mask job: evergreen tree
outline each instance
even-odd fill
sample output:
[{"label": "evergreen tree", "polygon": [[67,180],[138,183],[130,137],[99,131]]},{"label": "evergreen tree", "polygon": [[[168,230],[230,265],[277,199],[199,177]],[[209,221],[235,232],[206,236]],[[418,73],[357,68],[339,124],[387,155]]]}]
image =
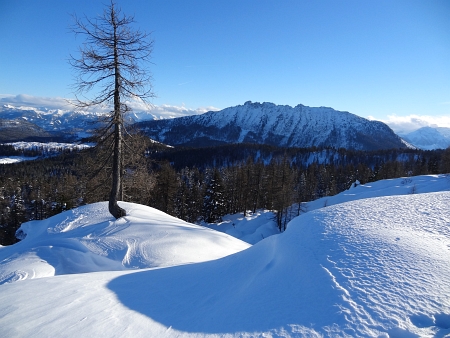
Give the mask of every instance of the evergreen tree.
[{"label": "evergreen tree", "polygon": [[214,168],[212,171],[211,176],[206,187],[204,195],[204,201],[203,205],[204,215],[204,220],[210,223],[217,222],[221,221],[224,214],[224,210],[226,209],[224,192],[224,188],[222,179],[221,174],[217,168]]},{"label": "evergreen tree", "polygon": [[450,147],[449,147],[443,152],[442,156],[441,165],[441,170],[440,168],[441,173],[450,174]]},{"label": "evergreen tree", "polygon": [[153,199],[152,206],[158,209],[171,215],[175,215],[175,205],[177,192],[178,188],[177,179],[177,175],[175,171],[172,167],[169,162],[165,162],[161,164],[159,172],[157,173],[156,182],[154,189]]}]

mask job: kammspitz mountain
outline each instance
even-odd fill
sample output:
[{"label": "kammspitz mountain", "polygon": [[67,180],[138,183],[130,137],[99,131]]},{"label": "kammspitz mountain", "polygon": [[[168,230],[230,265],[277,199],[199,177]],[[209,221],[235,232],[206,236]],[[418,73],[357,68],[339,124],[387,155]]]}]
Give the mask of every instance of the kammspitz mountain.
[{"label": "kammspitz mountain", "polygon": [[230,143],[256,143],[287,147],[324,147],[343,148],[359,150],[373,150],[412,147],[397,135],[384,123],[377,121],[371,121],[347,112],[337,111],[331,108],[323,107],[308,107],[300,104],[295,107],[270,103],[255,103],[248,101],[243,105],[227,108],[220,111],[213,111],[200,115],[195,115],[166,120],[156,120],[137,123],[138,128],[142,130],[151,138],[157,141],[171,145],[198,146],[206,146]]}]

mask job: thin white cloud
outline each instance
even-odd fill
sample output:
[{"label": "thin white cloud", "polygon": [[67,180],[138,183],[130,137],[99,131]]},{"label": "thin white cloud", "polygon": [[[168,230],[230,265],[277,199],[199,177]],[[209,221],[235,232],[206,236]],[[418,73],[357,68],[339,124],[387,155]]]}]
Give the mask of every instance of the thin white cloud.
[{"label": "thin white cloud", "polygon": [[218,109],[212,106],[208,107],[202,107],[195,109],[186,108],[185,106],[183,106],[159,105],[161,106],[155,106],[151,109],[151,113],[158,118],[166,118],[170,117],[170,118],[186,116],[191,115],[196,115],[205,113],[209,111],[217,111]]},{"label": "thin white cloud", "polygon": [[0,99],[0,105],[9,105],[17,107],[26,108],[49,109],[47,110],[60,109],[65,110],[75,108],[71,105],[70,105],[66,99],[59,97],[38,97],[25,94],[21,94],[12,96],[3,95]]},{"label": "thin white cloud", "polygon": [[[396,133],[400,134],[404,134],[409,133],[423,127],[445,127],[450,128],[450,116],[440,116],[418,115],[401,116],[393,115],[389,115],[387,119],[381,121],[385,123],[391,127]],[[369,119],[374,119],[373,117],[369,117]]]},{"label": "thin white cloud", "polygon": [[[0,95],[0,106],[11,106],[23,109],[56,110],[79,110],[72,106],[67,99],[59,97],[38,97],[25,94],[15,95],[4,95]],[[207,107],[202,107],[194,109],[183,106],[161,105],[151,105],[146,103],[139,99],[125,102],[131,107],[134,113],[144,113],[153,115],[159,119],[172,118],[200,114],[210,111],[215,111],[219,109],[211,106]],[[94,112],[108,112],[111,108],[106,106],[102,107],[98,106],[84,110]]]}]

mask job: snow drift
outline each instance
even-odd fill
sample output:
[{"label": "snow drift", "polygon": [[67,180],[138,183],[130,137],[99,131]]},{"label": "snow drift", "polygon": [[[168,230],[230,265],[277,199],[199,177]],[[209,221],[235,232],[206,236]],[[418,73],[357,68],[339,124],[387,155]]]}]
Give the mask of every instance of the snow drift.
[{"label": "snow drift", "polygon": [[116,220],[108,213],[107,202],[88,205],[62,213],[45,220],[24,223],[17,231],[17,235],[25,239],[12,246],[0,247],[0,284],[28,278],[34,278],[65,274],[170,266],[216,259],[247,248],[249,245],[231,236],[183,221],[152,208],[124,202],[119,202],[127,211],[128,216]]}]

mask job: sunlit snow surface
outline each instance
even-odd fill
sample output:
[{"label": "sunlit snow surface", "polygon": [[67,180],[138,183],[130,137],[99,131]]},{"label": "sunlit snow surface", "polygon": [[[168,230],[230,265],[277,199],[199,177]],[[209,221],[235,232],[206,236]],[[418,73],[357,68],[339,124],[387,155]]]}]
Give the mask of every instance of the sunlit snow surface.
[{"label": "sunlit snow surface", "polygon": [[[83,144],[65,143],[49,142],[45,143],[37,142],[26,142],[22,141],[20,142],[6,143],[6,145],[11,145],[17,150],[35,150],[39,151],[44,155],[54,155],[59,154],[62,150],[67,151],[77,151],[88,148],[92,146],[92,144]],[[33,157],[21,156],[0,156],[0,164],[10,164],[25,161],[29,161],[34,160],[38,158],[37,156]]]},{"label": "sunlit snow surface", "polygon": [[[189,241],[190,226],[197,231],[192,238],[208,233],[207,243],[226,247],[235,254],[208,261],[208,248],[197,264],[185,264],[179,259],[174,266],[128,271],[108,271],[31,279],[0,285],[0,337],[30,336],[187,337],[221,336],[232,337],[346,336],[377,337],[444,337],[450,334],[450,180],[443,176],[423,176],[415,179],[428,180],[435,192],[411,193],[394,196],[402,180],[391,180],[372,183],[371,187],[378,197],[382,190],[388,196],[360,199],[310,211],[294,219],[283,234],[269,237],[241,252],[243,242],[232,242],[230,250],[228,240],[216,242],[210,235],[215,232],[177,221],[186,226],[184,231],[170,233],[189,255],[204,248],[204,244]],[[68,250],[82,251],[77,245],[97,247],[99,257],[118,262],[125,268],[127,260],[110,257],[97,242],[105,242],[116,233],[125,232],[120,237],[133,238],[142,244],[145,219],[155,228],[169,224],[175,225],[177,220],[152,209],[128,204],[137,213],[117,222],[103,219],[97,205],[89,206],[69,214],[35,224],[37,231],[29,231],[33,223],[23,226],[30,233],[24,241],[13,246],[0,248],[1,260],[0,270],[4,271],[5,263],[25,261],[34,246],[52,248],[56,243],[44,242],[53,235],[63,237],[76,230],[79,244],[67,243]],[[97,228],[91,240],[86,235],[94,233],[90,228],[95,223]],[[123,250],[133,252],[130,245],[126,244]],[[167,248],[160,244],[162,258]],[[131,229],[135,223],[139,225],[136,233]],[[24,247],[26,242],[42,244]],[[211,260],[221,255],[211,254]],[[153,245],[159,245],[156,237]],[[152,252],[146,258],[151,261]]]},{"label": "sunlit snow surface", "polygon": [[25,161],[34,160],[38,157],[34,157],[16,156],[10,156],[8,157],[0,157],[0,164],[11,164]]},{"label": "sunlit snow surface", "polygon": [[46,277],[56,275],[115,270],[137,269],[169,266],[197,262],[219,258],[247,248],[249,245],[231,236],[179,220],[153,208],[122,202],[129,215],[115,221],[109,213],[106,201],[85,206],[65,212],[43,221],[32,221],[23,224],[16,234],[26,237],[22,241],[12,246],[0,247],[0,284],[28,278]]}]

